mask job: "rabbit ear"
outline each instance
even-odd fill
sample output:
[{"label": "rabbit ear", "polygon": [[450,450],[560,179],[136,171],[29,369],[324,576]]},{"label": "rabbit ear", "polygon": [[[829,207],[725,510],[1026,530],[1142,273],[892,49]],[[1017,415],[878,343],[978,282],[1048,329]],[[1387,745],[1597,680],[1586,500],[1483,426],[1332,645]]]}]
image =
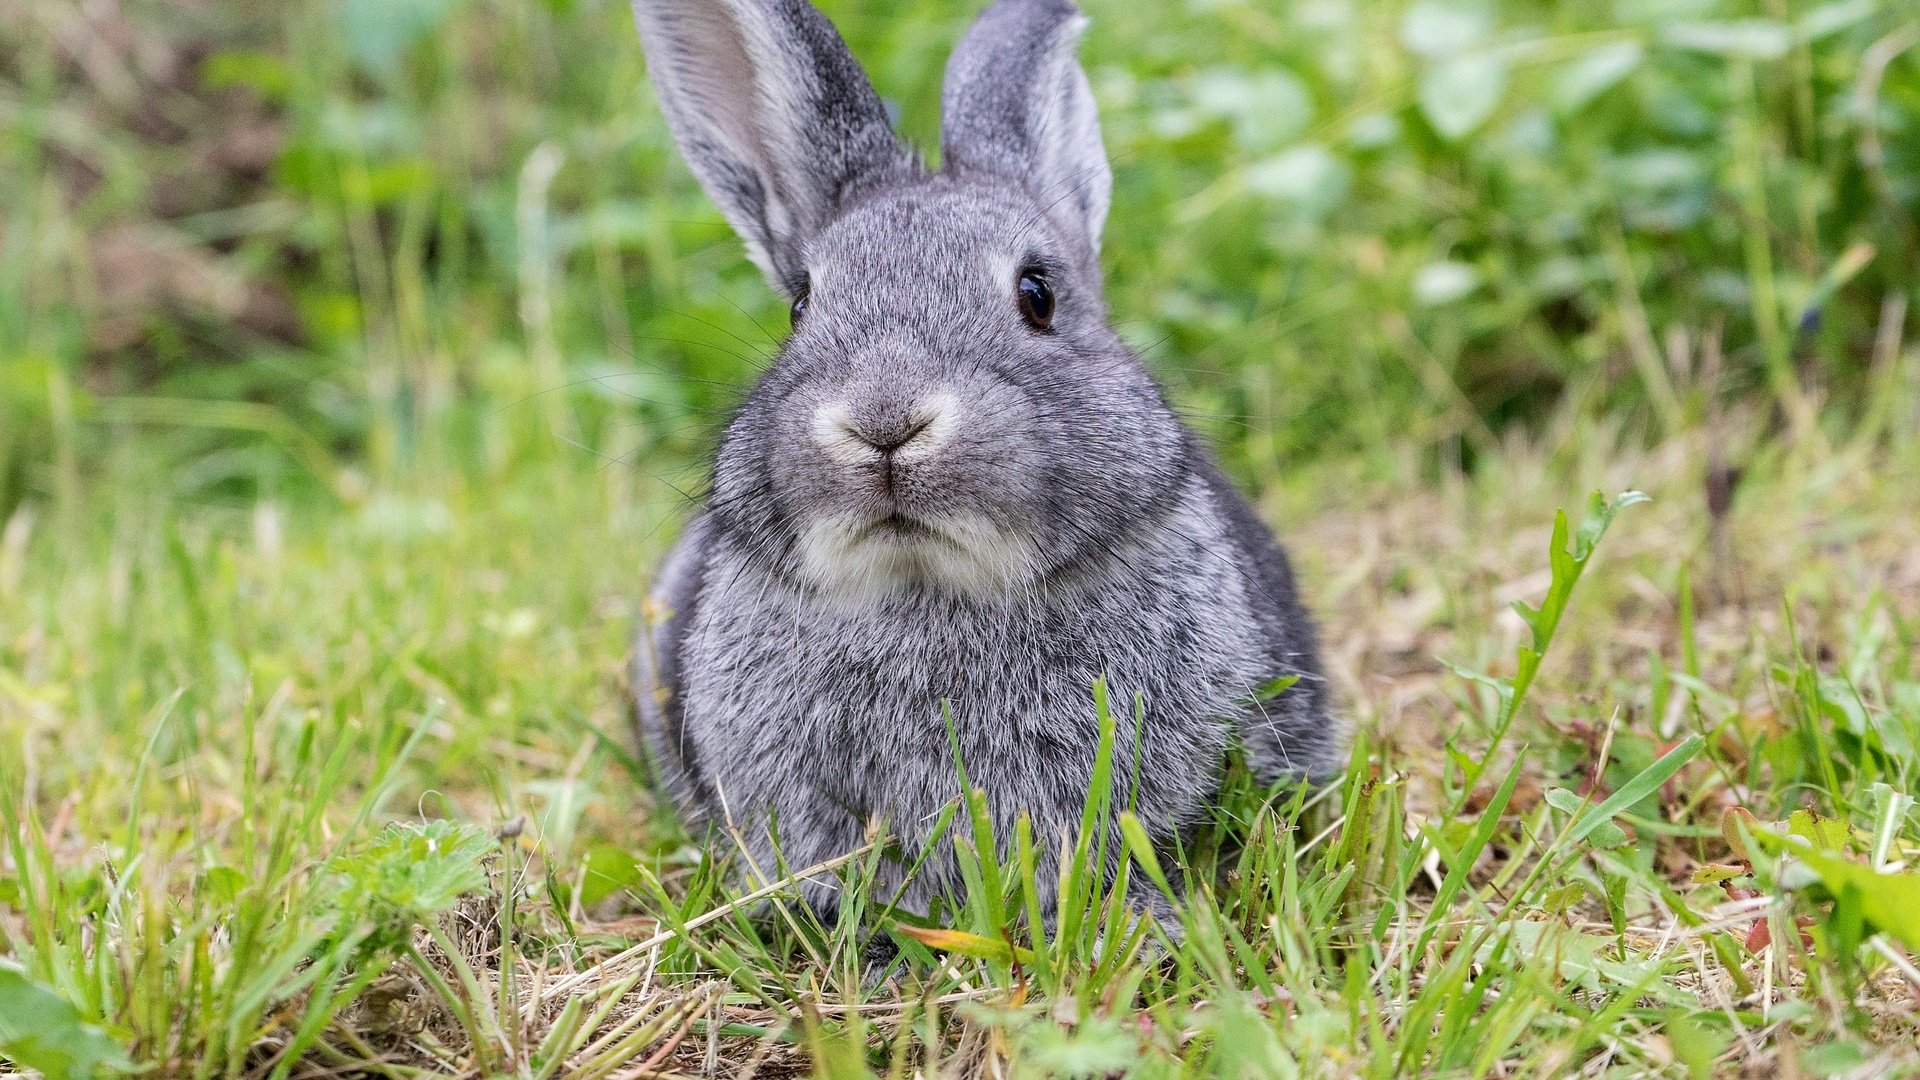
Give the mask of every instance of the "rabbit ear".
[{"label": "rabbit ear", "polygon": [[1088,241],[1096,253],[1111,194],[1111,170],[1101,141],[1096,108],[1086,76],[1075,58],[1075,47],[1086,20],[1069,0],[1000,0],[979,17],[949,60],[943,87],[942,145],[943,167],[992,172],[1025,180],[1045,205],[1070,210],[1084,224]]},{"label": "rabbit ear", "polygon": [[801,246],[829,221],[843,199],[863,182],[911,169],[912,156],[895,134],[880,98],[834,28],[807,0],[634,0],[633,5],[653,84],[672,131],[689,165],[775,286],[792,296],[804,283]]}]

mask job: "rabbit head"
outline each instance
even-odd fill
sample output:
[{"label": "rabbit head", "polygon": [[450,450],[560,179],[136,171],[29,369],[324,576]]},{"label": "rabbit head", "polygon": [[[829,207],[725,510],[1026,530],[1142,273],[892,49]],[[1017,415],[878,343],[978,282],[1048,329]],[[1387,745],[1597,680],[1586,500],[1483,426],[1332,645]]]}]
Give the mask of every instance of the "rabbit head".
[{"label": "rabbit head", "polygon": [[1190,468],[1189,439],[1151,378],[1107,326],[1097,254],[1112,181],[1087,80],[1073,53],[1084,20],[1068,0],[1001,0],[980,17],[951,57],[943,86],[941,168],[928,170],[895,134],[883,103],[828,21],[806,0],[635,0],[652,80],[683,155],[774,285],[793,301],[794,331],[726,431],[714,471],[711,513],[720,540],[820,594],[857,599],[916,587],[984,597],[1018,595],[1091,551],[1117,547],[1129,527],[1173,499]]}]

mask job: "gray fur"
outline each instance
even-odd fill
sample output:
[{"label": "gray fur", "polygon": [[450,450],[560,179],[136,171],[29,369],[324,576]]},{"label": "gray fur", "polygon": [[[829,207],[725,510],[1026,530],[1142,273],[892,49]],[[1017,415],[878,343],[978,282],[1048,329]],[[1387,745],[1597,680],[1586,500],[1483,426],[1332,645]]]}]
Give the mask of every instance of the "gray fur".
[{"label": "gray fur", "polygon": [[[915,849],[959,790],[941,703],[949,702],[964,763],[1002,829],[1027,813],[1046,859],[1038,879],[1050,887],[1061,840],[1079,826],[1098,738],[1091,686],[1101,674],[1110,680],[1124,762],[1140,747],[1139,816],[1156,841],[1170,846],[1205,815],[1217,795],[1226,748],[1237,739],[1261,781],[1325,779],[1339,769],[1345,746],[1328,706],[1310,618],[1298,603],[1285,554],[1170,409],[1151,377],[1108,327],[1087,212],[1059,216],[1043,179],[1076,154],[1034,140],[1086,137],[1087,123],[1028,125],[1007,95],[969,105],[1004,31],[1008,58],[1071,67],[1008,80],[1039,94],[1086,87],[1069,52],[1079,16],[1061,0],[1001,0],[966,39],[948,81],[949,160],[936,174],[822,145],[821,161],[874,161],[793,254],[811,286],[807,314],[724,433],[709,501],[662,567],[636,670],[640,730],[667,790],[689,820],[730,830],[763,874],[783,862],[800,868],[855,848],[877,817]],[[960,888],[951,846],[942,842],[903,898],[912,909]],[[1050,329],[1028,326],[1014,300],[1021,268],[1041,268],[1057,299]],[[870,92],[841,48],[812,77],[843,100]],[[644,26],[652,9],[743,9],[752,0],[638,0]],[[805,21],[794,2],[763,0],[763,19]],[[1255,692],[1285,674],[1301,682],[1261,706]],[[810,885],[810,900],[831,908],[830,886]],[[993,117],[1020,128],[1017,137],[992,135]],[[1142,730],[1132,722],[1136,694],[1145,704]]]}]

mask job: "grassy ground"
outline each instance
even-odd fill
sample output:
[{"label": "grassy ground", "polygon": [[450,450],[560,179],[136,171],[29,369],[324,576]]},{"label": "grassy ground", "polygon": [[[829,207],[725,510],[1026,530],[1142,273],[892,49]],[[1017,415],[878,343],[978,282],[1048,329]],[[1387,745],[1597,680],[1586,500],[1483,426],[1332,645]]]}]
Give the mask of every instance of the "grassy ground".
[{"label": "grassy ground", "polygon": [[[869,902],[827,927],[790,902],[793,873],[841,874],[854,898],[883,838],[835,868],[770,868],[752,896],[733,891],[652,802],[629,746],[623,665],[649,568],[682,518],[713,425],[771,347],[782,318],[668,148],[622,5],[612,0],[69,4],[0,0],[0,732],[0,1057],[58,1078],[139,1069],[162,1076],[794,1074],[983,1075],[1871,1075],[1920,1073],[1920,814],[1920,352],[1912,326],[1920,195],[1920,26],[1899,2],[1089,4],[1088,54],[1119,176],[1108,260],[1122,324],[1294,550],[1357,748],[1346,782],[1308,799],[1235,789],[1181,866],[1191,891],[1178,944],[1129,924],[1083,876],[1057,939],[1021,928],[1029,875],[984,859],[966,903],[911,931]],[[938,65],[970,5],[829,3],[911,132],[931,132]],[[858,945],[869,932],[897,934],[904,958],[872,984]],[[1583,525],[1594,490],[1619,509],[1602,539]]]},{"label": "grassy ground", "polygon": [[[134,441],[82,503],[13,518],[0,558],[8,835],[5,930],[32,984],[106,1020],[112,1043],[169,1074],[346,1070],[614,1074],[643,1068],[957,1072],[1448,1073],[1878,1071],[1917,1064],[1911,876],[1891,872],[1920,842],[1911,808],[1920,713],[1920,442],[1763,452],[1718,524],[1702,508],[1706,433],[1643,450],[1575,425],[1535,445],[1513,444],[1471,479],[1358,486],[1308,472],[1267,500],[1301,558],[1363,756],[1345,785],[1300,814],[1242,791],[1194,859],[1197,887],[1182,945],[1161,962],[1090,956],[1082,939],[1008,966],[1005,941],[1037,949],[986,888],[945,924],[983,937],[936,961],[919,950],[881,987],[863,987],[854,925],[820,928],[783,902],[772,924],[750,922],[653,809],[628,760],[621,666],[640,581],[670,507],[632,498],[632,476],[565,448],[487,479],[370,487],[329,508],[192,506],[156,493]],[[1439,661],[1509,679],[1528,631],[1505,605],[1550,593],[1549,523],[1585,489],[1651,493],[1619,513],[1554,633],[1546,664],[1501,738],[1501,695]],[[1861,891],[1784,867],[1770,824],[1802,811]],[[1003,876],[1019,911],[1020,873]]]}]

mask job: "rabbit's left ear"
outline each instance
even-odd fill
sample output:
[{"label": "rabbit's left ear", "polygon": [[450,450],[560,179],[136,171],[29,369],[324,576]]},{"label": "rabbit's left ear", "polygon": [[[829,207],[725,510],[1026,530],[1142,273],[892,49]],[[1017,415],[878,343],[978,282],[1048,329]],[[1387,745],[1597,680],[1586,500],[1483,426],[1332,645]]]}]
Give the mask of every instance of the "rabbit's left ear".
[{"label": "rabbit's left ear", "polygon": [[1096,254],[1111,195],[1112,178],[1087,77],[1075,58],[1075,47],[1086,20],[1070,0],[1000,0],[980,16],[949,59],[942,94],[942,168],[987,171],[1024,181],[1045,206],[1065,212],[1084,226],[1087,241]]}]

